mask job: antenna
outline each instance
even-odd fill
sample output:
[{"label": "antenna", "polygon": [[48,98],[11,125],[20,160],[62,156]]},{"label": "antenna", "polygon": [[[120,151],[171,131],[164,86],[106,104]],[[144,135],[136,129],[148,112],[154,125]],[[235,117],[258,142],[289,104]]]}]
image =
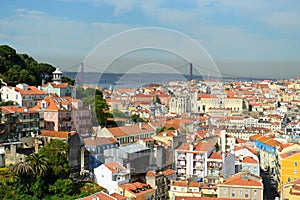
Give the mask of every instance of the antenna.
[{"label": "antenna", "polygon": [[194,64],[190,63],[190,81],[192,81],[193,77],[193,65]]}]

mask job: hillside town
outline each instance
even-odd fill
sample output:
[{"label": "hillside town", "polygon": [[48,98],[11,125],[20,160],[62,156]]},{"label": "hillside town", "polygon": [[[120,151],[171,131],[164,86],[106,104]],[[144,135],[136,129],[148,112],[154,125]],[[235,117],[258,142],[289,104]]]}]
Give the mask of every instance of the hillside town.
[{"label": "hillside town", "polygon": [[[253,200],[272,199],[300,199],[300,79],[283,80],[240,81],[223,82],[215,80],[172,81],[166,84],[149,84],[139,88],[101,88],[89,85],[75,86],[62,81],[63,72],[57,68],[53,73],[51,82],[44,82],[38,87],[19,82],[16,86],[6,85],[3,81],[0,92],[2,102],[13,102],[13,104],[0,106],[0,167],[14,165],[25,160],[32,153],[37,152],[53,139],[61,140],[69,145],[68,160],[72,179],[93,181],[106,190],[79,199],[143,200],[180,200],[249,199]],[[113,117],[108,117],[103,125],[95,125],[92,120],[92,107],[84,105],[83,100],[76,93],[78,87],[86,88],[93,87],[100,90],[108,106],[102,113],[113,113]]]}]

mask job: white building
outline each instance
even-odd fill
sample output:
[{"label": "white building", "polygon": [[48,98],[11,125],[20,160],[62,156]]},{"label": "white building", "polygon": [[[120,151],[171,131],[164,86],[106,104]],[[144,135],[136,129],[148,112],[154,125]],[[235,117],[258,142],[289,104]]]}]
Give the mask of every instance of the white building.
[{"label": "white building", "polygon": [[109,194],[116,193],[118,192],[118,186],[122,184],[129,183],[130,177],[130,171],[125,168],[118,163],[116,162],[112,162],[110,163],[105,163],[94,169],[95,181],[97,184],[107,189]]},{"label": "white building", "polygon": [[203,180],[203,178],[207,176],[207,162],[208,156],[216,149],[211,144],[203,142],[199,142],[198,144],[194,146],[193,144],[183,143],[179,148],[175,150],[175,163],[177,172],[179,177],[188,178],[192,176],[197,176],[199,180]]},{"label": "white building", "polygon": [[21,106],[24,106],[30,108],[36,105],[38,101],[44,99],[47,95],[47,93],[41,90],[41,89],[34,86],[29,86],[25,83],[21,83],[16,85],[16,87],[9,86],[5,86],[1,88],[0,93],[1,91],[1,97],[2,101],[6,102],[8,101],[12,101]]},{"label": "white building", "polygon": [[260,176],[260,172],[259,161],[258,156],[257,158],[258,151],[253,148],[246,146],[242,146],[234,148],[234,154],[236,158],[235,165],[238,172],[243,171],[247,171],[255,175]]}]

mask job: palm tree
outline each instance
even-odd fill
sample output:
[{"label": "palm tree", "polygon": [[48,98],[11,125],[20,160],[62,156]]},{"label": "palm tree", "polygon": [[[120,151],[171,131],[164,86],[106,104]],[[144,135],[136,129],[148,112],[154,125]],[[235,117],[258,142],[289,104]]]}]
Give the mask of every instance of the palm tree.
[{"label": "palm tree", "polygon": [[11,172],[20,178],[27,176],[29,176],[33,174],[34,173],[33,169],[29,163],[27,162],[20,162],[14,165],[10,168]]},{"label": "palm tree", "polygon": [[18,178],[18,181],[22,189],[23,189],[27,192],[29,191],[31,183],[32,183],[32,176],[34,173],[33,169],[29,163],[27,162],[20,162],[10,167],[10,171]]},{"label": "palm tree", "polygon": [[33,174],[36,176],[44,176],[47,172],[49,168],[49,160],[42,154],[37,153],[33,153],[26,158],[26,162],[28,162],[31,166],[33,170]]}]

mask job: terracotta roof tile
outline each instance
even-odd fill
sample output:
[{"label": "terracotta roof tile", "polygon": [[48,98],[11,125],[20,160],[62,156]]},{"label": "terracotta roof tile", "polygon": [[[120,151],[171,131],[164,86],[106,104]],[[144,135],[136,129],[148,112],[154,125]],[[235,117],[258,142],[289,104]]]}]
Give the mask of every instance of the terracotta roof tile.
[{"label": "terracotta roof tile", "polygon": [[69,135],[72,136],[76,134],[76,132],[71,132],[55,131],[49,130],[45,130],[37,137],[48,137],[59,138],[63,138],[67,139]]},{"label": "terracotta roof tile", "polygon": [[228,178],[221,184],[219,185],[230,185],[247,186],[252,186],[263,187],[262,183],[251,178],[250,176],[246,179],[247,178],[242,178],[242,175],[247,173],[238,173],[240,174],[232,175],[234,176]]},{"label": "terracotta roof tile", "polygon": [[140,129],[139,124],[138,124],[127,126],[116,127],[112,128],[108,128],[108,131],[115,137],[119,137],[123,136],[139,134],[143,133],[147,133],[154,132],[154,134],[156,130],[153,127],[146,123],[142,123]]},{"label": "terracotta roof tile", "polygon": [[119,171],[125,171],[126,169],[118,163],[116,162],[113,162],[109,163],[105,163],[104,166],[105,166],[111,171],[114,173],[115,173]]},{"label": "terracotta roof tile", "polygon": [[[104,200],[116,200],[115,197],[112,196],[105,193],[101,191],[102,192],[97,192],[97,193],[90,195],[89,196],[78,199],[79,200],[94,200],[94,198],[98,197],[99,199]],[[117,199],[119,200],[123,200],[124,198],[122,199]]]},{"label": "terracotta roof tile", "polygon": [[119,142],[117,141],[118,140],[112,137],[107,137],[109,138],[103,137],[96,137],[98,138],[93,139],[95,138],[86,138],[84,139],[84,143],[85,145],[94,146],[98,146],[107,144],[111,144]]},{"label": "terracotta roof tile", "polygon": [[168,169],[161,172],[165,175],[163,176],[167,176],[171,175],[176,174],[176,171],[171,169]]},{"label": "terracotta roof tile", "polygon": [[[37,87],[33,86],[28,86],[28,89],[26,90],[24,90],[18,87],[15,87],[15,91],[16,91],[23,95],[44,95],[48,94],[44,91],[38,89]],[[12,89],[12,86],[8,86],[8,88]]]},{"label": "terracotta roof tile", "polygon": [[171,184],[174,186],[176,186],[187,187],[188,185],[188,181],[175,181]]},{"label": "terracotta roof tile", "polygon": [[256,160],[251,157],[246,157],[241,161],[244,163],[254,163],[254,164],[258,163]]},{"label": "terracotta roof tile", "polygon": [[209,155],[209,159],[222,159],[222,155],[220,153],[216,152],[212,152],[210,156]]}]

